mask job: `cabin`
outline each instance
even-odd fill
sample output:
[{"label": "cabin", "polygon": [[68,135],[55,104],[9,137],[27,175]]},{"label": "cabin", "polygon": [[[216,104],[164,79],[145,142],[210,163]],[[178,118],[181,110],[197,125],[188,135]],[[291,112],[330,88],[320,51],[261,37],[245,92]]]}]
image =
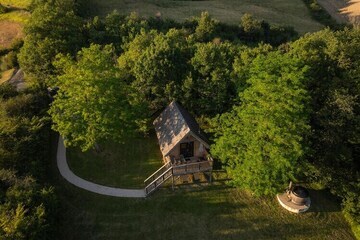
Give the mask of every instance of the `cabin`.
[{"label": "cabin", "polygon": [[156,133],[162,154],[164,163],[178,164],[183,163],[197,162],[206,160],[209,155],[209,143],[205,134],[200,128],[193,116],[174,100],[160,115],[159,117],[155,119],[154,124]]},{"label": "cabin", "polygon": [[206,135],[201,129],[193,116],[187,111],[177,102],[173,101],[165,109],[153,122],[158,140],[160,149],[163,156],[164,165],[144,181],[145,185],[145,191],[147,195],[156,189],[168,179],[172,178],[174,188],[174,178],[179,177],[186,178],[191,177],[195,180],[199,179],[199,173],[206,173],[209,175],[209,179],[211,182],[211,176],[213,161],[209,153],[210,146]]}]

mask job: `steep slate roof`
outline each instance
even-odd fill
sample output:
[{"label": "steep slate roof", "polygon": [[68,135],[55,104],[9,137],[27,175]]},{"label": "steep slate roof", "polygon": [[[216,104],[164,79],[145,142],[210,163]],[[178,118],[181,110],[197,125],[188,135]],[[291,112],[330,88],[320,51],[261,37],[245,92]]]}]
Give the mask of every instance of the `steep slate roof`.
[{"label": "steep slate roof", "polygon": [[159,141],[161,151],[164,157],[185,137],[190,134],[198,140],[202,142],[206,148],[209,148],[209,144],[204,132],[200,128],[194,117],[191,116],[189,112],[184,109],[180,104],[175,101],[173,101],[160,115],[159,117],[155,119],[154,124],[157,136]]}]

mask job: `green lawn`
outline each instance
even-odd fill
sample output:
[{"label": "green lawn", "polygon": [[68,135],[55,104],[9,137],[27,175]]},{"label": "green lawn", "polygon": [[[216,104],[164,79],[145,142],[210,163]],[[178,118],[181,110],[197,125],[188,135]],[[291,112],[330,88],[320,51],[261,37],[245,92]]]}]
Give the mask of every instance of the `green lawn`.
[{"label": "green lawn", "polygon": [[162,156],[157,141],[156,136],[145,138],[141,138],[127,139],[125,143],[121,144],[104,144],[104,148],[101,153],[97,153],[93,150],[84,153],[77,149],[69,149],[67,155],[70,169],[79,176],[83,178],[97,183],[116,187],[139,188],[143,188],[144,186],[143,181],[150,175],[160,167],[162,166]]},{"label": "green lawn", "polygon": [[[57,191],[61,205],[59,219],[57,226],[58,240],[108,240],[117,239],[194,239],[198,240],[239,239],[338,239],[347,240],[354,239],[353,235],[340,210],[339,205],[330,194],[324,191],[311,190],[312,206],[309,212],[300,215],[292,214],[281,208],[274,197],[256,199],[244,191],[229,187],[221,180],[225,175],[220,172],[214,172],[215,182],[211,184],[199,184],[182,185],[173,191],[169,188],[160,189],[146,199],[131,199],[108,197],[84,191],[70,184],[60,176],[56,167],[56,162],[53,158],[50,170],[50,178]],[[134,146],[127,144],[126,148],[113,146],[110,148],[114,151],[112,155],[126,156],[130,159],[138,159],[141,151],[151,153],[153,139],[137,139],[138,143],[147,142],[147,147],[140,147],[135,149],[136,142],[132,141]],[[92,162],[91,167],[83,167],[93,172],[89,175],[101,176],[111,182],[111,177],[122,179],[120,183],[129,182],[137,183],[135,180],[126,180],[125,176],[117,176],[124,174],[125,170],[109,171],[120,167],[117,163],[112,167],[104,163],[98,168]],[[55,142],[52,154],[55,158],[56,153]],[[109,172],[102,172],[105,167]],[[128,157],[133,153],[135,157]],[[129,166],[125,164],[121,166]]]},{"label": "green lawn", "polygon": [[224,22],[232,24],[238,24],[241,17],[244,13],[250,13],[261,19],[268,21],[274,24],[294,26],[297,31],[301,33],[317,31],[323,27],[321,24],[311,19],[310,15],[302,0],[239,0],[219,0],[197,1],[159,0],[138,0],[134,1],[126,0],[89,0],[89,5],[94,7],[92,9],[94,15],[105,15],[115,9],[122,13],[126,14],[134,11],[143,16],[155,16],[156,12],[160,12],[164,18],[171,18],[180,21],[182,21],[192,16],[199,16],[202,11],[207,11],[215,18]]}]

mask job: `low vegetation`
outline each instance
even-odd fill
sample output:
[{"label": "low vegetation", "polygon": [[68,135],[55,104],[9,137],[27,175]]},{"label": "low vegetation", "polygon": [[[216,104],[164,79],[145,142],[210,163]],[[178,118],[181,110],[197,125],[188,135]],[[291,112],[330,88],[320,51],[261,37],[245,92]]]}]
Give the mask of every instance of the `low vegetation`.
[{"label": "low vegetation", "polygon": [[333,29],[340,29],[342,25],[339,23],[333,18],[331,16],[318,2],[317,0],[303,0],[309,10],[311,17],[324,25]]},{"label": "low vegetation", "polygon": [[57,212],[57,203],[53,188],[46,183],[45,178],[45,173],[49,154],[48,150],[49,130],[49,122],[45,116],[44,107],[47,103],[47,97],[43,95],[39,89],[29,89],[22,93],[18,93],[13,86],[6,84],[0,84],[0,133],[0,198],[1,202],[0,213],[0,237],[3,239],[43,239],[45,235],[52,239],[53,226]]}]

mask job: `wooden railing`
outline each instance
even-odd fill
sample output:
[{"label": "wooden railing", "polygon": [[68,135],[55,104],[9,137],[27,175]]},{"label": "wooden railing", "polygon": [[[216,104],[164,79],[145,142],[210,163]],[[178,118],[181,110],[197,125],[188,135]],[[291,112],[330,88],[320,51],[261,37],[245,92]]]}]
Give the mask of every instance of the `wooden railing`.
[{"label": "wooden railing", "polygon": [[164,172],[163,173],[163,174],[159,176],[150,183],[145,187],[145,194],[148,195],[158,188],[161,185],[168,179],[173,176],[173,168],[171,167]]},{"label": "wooden railing", "polygon": [[170,166],[170,163],[166,163],[145,180],[144,179],[144,183],[145,187],[147,185],[163,174]]},{"label": "wooden railing", "polygon": [[212,169],[212,165],[213,161],[210,156],[207,161],[205,161],[175,165],[166,164],[164,165],[144,181],[145,185],[145,194],[148,195],[154,191],[159,187],[172,176],[177,176],[196,173],[201,172],[211,171]]},{"label": "wooden railing", "polygon": [[212,170],[212,161],[203,161],[199,162],[192,163],[177,165],[173,165],[173,172],[174,176],[188,174],[190,174],[199,172],[203,172]]}]

